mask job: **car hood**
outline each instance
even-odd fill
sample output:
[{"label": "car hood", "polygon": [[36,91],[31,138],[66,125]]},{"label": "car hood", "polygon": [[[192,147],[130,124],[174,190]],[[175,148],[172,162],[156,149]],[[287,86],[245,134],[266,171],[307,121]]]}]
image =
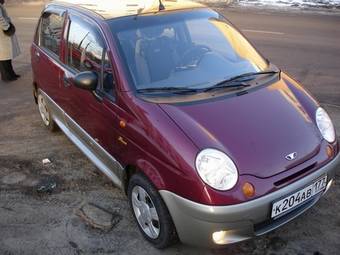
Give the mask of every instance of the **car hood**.
[{"label": "car hood", "polygon": [[[313,157],[319,151],[322,138],[314,122],[314,115],[318,105],[312,97],[298,84],[283,74],[284,78],[271,85],[252,91],[247,94],[240,96],[213,99],[186,104],[160,104],[160,106],[197,146],[200,150],[206,148],[215,148],[223,151],[229,155],[237,165],[241,175],[247,174],[262,178],[266,178],[283,172]],[[291,161],[287,160],[286,156],[292,153],[296,153],[296,159]]]}]

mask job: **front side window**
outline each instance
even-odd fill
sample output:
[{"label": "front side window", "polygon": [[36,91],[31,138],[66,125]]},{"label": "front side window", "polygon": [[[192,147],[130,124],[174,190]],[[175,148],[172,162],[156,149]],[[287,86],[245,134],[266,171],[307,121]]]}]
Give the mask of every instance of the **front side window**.
[{"label": "front side window", "polygon": [[100,33],[96,27],[76,17],[72,17],[70,22],[67,45],[68,45],[67,56],[66,61],[69,66],[77,72],[91,71],[96,73],[99,79],[98,90],[101,91],[110,97],[114,97],[114,87],[115,83],[114,79],[112,66],[107,53],[104,41]]},{"label": "front side window", "polygon": [[93,71],[100,75],[102,62],[104,51],[104,44],[98,32],[90,25],[76,18],[72,18],[69,30],[68,43],[68,47],[67,62],[69,66],[76,70],[80,72],[87,71]]},{"label": "front side window", "polygon": [[60,52],[60,46],[62,37],[62,33],[64,21],[64,16],[60,16],[60,15],[48,12],[45,12],[42,16],[40,26],[40,46],[50,51],[59,56]]},{"label": "front side window", "polygon": [[150,16],[141,16],[135,19],[127,19],[119,21],[112,20],[110,26],[117,41],[127,69],[130,73],[136,89],[141,89],[169,87],[183,87],[201,89],[209,87],[221,81],[247,73],[261,72],[268,68],[268,64],[243,36],[228,22],[214,12],[204,11],[193,11],[192,14],[185,13]]}]

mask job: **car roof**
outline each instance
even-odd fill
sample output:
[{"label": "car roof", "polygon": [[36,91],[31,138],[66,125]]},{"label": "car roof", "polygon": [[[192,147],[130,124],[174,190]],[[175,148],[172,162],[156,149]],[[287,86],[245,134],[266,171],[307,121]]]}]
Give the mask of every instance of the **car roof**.
[{"label": "car roof", "polygon": [[[91,0],[58,0],[52,2],[52,5],[56,4],[65,6],[66,7],[79,7],[86,10],[90,11],[100,16],[104,19],[109,19],[140,14],[150,14],[159,12],[160,2],[159,0],[113,0],[115,1],[99,0],[95,1]],[[162,12],[163,12],[204,7],[204,5],[197,3],[185,0],[161,0],[162,3],[165,8]]]}]

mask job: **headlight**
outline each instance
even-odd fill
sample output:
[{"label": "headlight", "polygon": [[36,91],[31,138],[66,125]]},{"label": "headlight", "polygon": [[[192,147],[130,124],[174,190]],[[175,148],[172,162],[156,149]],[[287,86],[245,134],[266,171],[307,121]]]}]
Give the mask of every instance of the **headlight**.
[{"label": "headlight", "polygon": [[321,134],[322,134],[323,138],[330,143],[333,143],[335,140],[335,130],[332,122],[329,116],[325,110],[323,108],[319,107],[316,112],[316,122]]},{"label": "headlight", "polygon": [[233,188],[236,184],[238,180],[238,171],[234,163],[227,155],[220,151],[213,149],[205,149],[199,153],[196,159],[196,168],[200,176],[204,182],[213,188],[223,191],[229,190]]}]

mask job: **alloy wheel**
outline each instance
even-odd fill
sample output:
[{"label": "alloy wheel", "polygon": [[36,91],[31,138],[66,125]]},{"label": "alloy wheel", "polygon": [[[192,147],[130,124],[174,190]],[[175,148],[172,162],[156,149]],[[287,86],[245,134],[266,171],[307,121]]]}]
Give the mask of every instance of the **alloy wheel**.
[{"label": "alloy wheel", "polygon": [[134,213],[139,225],[147,236],[153,239],[157,239],[160,233],[160,223],[158,214],[153,202],[151,198],[147,192],[143,188],[139,186],[135,186],[132,191],[131,200]]}]

